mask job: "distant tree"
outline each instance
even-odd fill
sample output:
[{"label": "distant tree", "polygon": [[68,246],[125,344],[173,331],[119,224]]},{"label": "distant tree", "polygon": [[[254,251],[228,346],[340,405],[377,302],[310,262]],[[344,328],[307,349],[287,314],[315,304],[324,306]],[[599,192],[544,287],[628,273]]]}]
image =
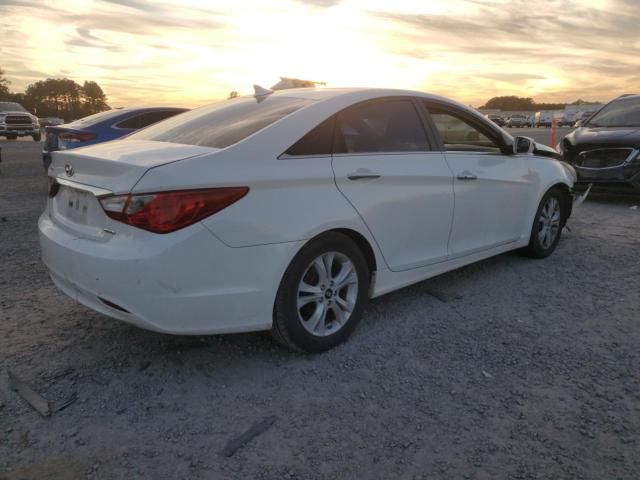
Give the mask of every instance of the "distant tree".
[{"label": "distant tree", "polygon": [[569,105],[579,105],[577,106],[584,105],[589,105],[600,104],[603,102],[597,101],[586,101],[582,99],[579,99]]},{"label": "distant tree", "polygon": [[514,96],[501,96],[492,98],[481,108],[492,109],[497,109],[505,111],[534,110],[536,109],[535,103],[533,99]]},{"label": "distant tree", "polygon": [[[489,100],[486,105],[479,108],[490,109],[497,109],[505,111],[529,111],[552,110],[557,110],[564,109],[567,104],[563,103],[536,103],[532,98],[528,98],[513,96],[503,96],[499,97],[495,97]],[[574,105],[579,105],[593,103],[599,103],[597,102],[586,102],[582,100],[578,100]]]},{"label": "distant tree", "polygon": [[4,71],[0,66],[0,100],[8,100],[10,95],[9,84],[11,83],[4,76],[5,72]]},{"label": "distant tree", "polygon": [[95,81],[85,81],[82,86],[70,79],[66,78],[50,79],[52,78],[36,82],[28,86],[25,93],[24,106],[41,117],[48,116],[62,117],[67,121],[109,109],[106,96],[101,87]]},{"label": "distant tree", "polygon": [[102,111],[110,109],[107,103],[107,96],[99,85],[94,81],[85,81],[82,86],[70,79],[66,78],[49,79],[38,81],[28,86],[24,93],[11,93],[8,86],[10,82],[4,77],[5,72],[0,67],[0,101],[13,101],[21,104],[28,110],[41,117],[51,116],[62,117],[66,122],[71,120]]},{"label": "distant tree", "polygon": [[107,103],[107,97],[100,86],[94,81],[85,81],[80,91],[85,111],[87,115],[100,112],[105,110],[109,110],[110,108]]},{"label": "distant tree", "polygon": [[39,116],[61,116],[66,120],[78,115],[81,111],[81,107],[80,95],[81,87],[75,81],[65,78],[60,79],[48,79],[36,82],[28,86],[24,94],[33,100],[34,106],[34,112]]},{"label": "distant tree", "polygon": [[565,108],[567,104],[563,103],[538,103],[536,104],[535,105],[537,110],[561,110]]}]

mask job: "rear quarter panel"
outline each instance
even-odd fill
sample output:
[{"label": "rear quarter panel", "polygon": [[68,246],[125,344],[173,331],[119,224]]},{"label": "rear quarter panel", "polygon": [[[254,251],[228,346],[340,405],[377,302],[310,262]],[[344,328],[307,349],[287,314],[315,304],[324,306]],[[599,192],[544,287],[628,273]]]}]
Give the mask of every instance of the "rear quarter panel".
[{"label": "rear quarter panel", "polygon": [[134,193],[162,189],[208,188],[230,186],[247,186],[251,189],[246,196],[236,203],[206,219],[202,223],[218,238],[230,247],[243,247],[306,240],[329,230],[343,228],[354,230],[366,238],[374,250],[379,265],[385,265],[368,230],[357,213],[339,192],[335,184],[330,156],[281,160],[263,158],[247,161],[221,151],[219,155],[214,154],[190,159],[151,169],[134,188]]}]

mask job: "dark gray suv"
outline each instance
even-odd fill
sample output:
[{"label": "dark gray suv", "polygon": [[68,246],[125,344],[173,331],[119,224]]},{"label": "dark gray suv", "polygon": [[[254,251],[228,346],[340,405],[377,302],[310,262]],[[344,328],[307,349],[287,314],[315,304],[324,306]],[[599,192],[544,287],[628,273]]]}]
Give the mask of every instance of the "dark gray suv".
[{"label": "dark gray suv", "polygon": [[580,127],[569,134],[559,143],[557,149],[561,152],[563,160],[573,165],[578,175],[578,182],[593,183],[594,187],[610,187],[606,190],[613,189],[617,192],[631,191],[640,192],[640,95],[624,95],[607,104]]}]

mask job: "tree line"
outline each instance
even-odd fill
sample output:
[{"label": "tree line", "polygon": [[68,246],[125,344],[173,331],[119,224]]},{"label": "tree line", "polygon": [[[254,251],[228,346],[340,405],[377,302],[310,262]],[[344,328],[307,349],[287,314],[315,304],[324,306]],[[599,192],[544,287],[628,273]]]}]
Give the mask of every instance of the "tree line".
[{"label": "tree line", "polygon": [[61,117],[67,122],[95,113],[111,109],[107,103],[107,97],[100,86],[94,81],[86,81],[81,85],[73,80],[66,78],[50,78],[30,84],[23,93],[12,92],[9,87],[10,83],[4,76],[4,72],[0,67],[0,101],[11,101],[19,103],[28,110],[39,117]]},{"label": "tree line", "polygon": [[580,99],[572,103],[536,103],[534,99],[514,96],[498,96],[490,99],[481,109],[497,109],[505,111],[530,111],[553,110],[559,110],[563,109],[568,105],[581,105],[598,104],[602,102],[585,101]]}]

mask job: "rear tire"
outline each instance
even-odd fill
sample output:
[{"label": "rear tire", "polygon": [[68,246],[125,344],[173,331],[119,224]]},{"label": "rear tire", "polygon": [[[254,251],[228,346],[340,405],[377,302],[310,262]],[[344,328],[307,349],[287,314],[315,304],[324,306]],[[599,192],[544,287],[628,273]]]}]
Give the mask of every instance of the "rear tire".
[{"label": "rear tire", "polygon": [[361,317],[368,299],[369,283],[369,271],[366,260],[362,252],[350,238],[340,233],[332,232],[315,238],[302,248],[291,262],[282,279],[276,298],[273,317],[272,335],[277,342],[291,350],[310,353],[326,351],[345,341],[355,328]]},{"label": "rear tire", "polygon": [[536,212],[535,218],[532,226],[529,245],[522,250],[522,253],[532,258],[542,259],[548,257],[555,249],[560,239],[562,230],[566,221],[565,217],[567,209],[565,204],[566,200],[566,195],[558,188],[551,188],[543,197]]}]

